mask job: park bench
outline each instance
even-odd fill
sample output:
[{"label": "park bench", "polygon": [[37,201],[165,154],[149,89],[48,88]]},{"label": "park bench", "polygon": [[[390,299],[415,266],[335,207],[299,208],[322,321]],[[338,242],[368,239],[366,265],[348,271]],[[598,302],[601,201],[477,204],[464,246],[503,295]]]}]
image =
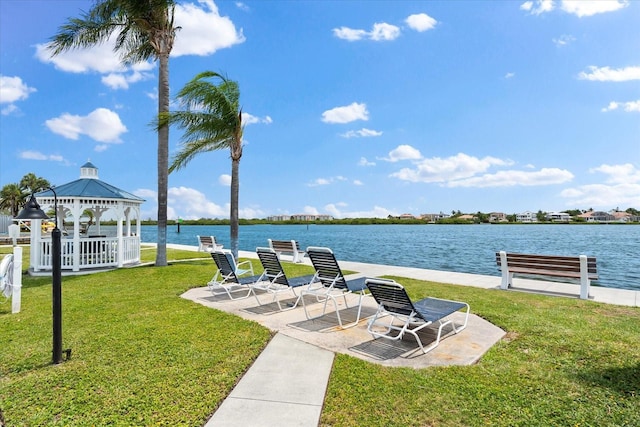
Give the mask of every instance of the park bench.
[{"label": "park bench", "polygon": [[581,285],[580,292],[580,299],[589,299],[589,290],[591,281],[598,279],[595,257],[587,257],[586,255],[574,256],[563,256],[509,253],[504,251],[496,252],[496,258],[497,266],[501,268],[502,276],[501,289],[507,289],[513,285],[513,278],[514,274],[532,275],[578,279]]},{"label": "park bench", "polygon": [[198,245],[198,251],[211,252],[217,249],[222,249],[223,245],[217,243],[214,236],[201,236],[197,235],[199,247]]},{"label": "park bench", "polygon": [[276,240],[268,239],[269,247],[277,253],[278,257],[283,253],[292,255],[294,264],[295,263],[303,262],[301,261],[305,254],[305,251],[301,250],[298,242],[294,240]]}]

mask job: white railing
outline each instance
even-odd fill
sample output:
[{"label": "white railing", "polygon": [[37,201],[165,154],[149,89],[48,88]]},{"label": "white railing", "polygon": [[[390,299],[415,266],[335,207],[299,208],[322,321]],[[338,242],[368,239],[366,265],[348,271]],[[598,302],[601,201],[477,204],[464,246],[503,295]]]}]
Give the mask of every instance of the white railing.
[{"label": "white railing", "polygon": [[[94,269],[118,267],[120,265],[132,264],[140,262],[140,247],[139,238],[134,237],[123,237],[122,253],[119,253],[118,242],[118,237],[90,237],[80,239],[79,243],[78,270]],[[62,270],[74,270],[74,241],[71,239],[62,239],[61,244],[61,266]],[[51,239],[47,239],[40,242],[40,254],[37,270],[52,270],[52,243]],[[121,256],[122,264],[119,264],[119,256]]]}]

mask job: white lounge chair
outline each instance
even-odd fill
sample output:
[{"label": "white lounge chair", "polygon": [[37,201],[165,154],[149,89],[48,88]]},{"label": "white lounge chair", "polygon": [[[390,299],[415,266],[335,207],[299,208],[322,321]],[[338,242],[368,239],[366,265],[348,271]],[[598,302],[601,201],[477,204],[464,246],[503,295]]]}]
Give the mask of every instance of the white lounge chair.
[{"label": "white lounge chair", "polygon": [[[316,271],[311,284],[305,289],[301,291],[303,305],[307,319],[313,319],[323,316],[326,312],[328,302],[332,301],[335,308],[338,321],[341,328],[347,328],[355,325],[359,322],[362,309],[362,302],[367,290],[365,282],[366,278],[363,277],[350,280],[346,280],[331,249],[323,247],[309,247],[306,251]],[[358,294],[358,308],[356,320],[348,325],[343,324],[338,305],[337,299],[342,297],[344,300],[345,308],[349,308],[347,300],[347,294]],[[316,297],[317,301],[324,304],[322,312],[319,316],[310,317],[307,308],[304,296],[312,296]]]},{"label": "white lounge chair", "polygon": [[[263,305],[255,292],[256,288],[274,296],[271,302],[276,302],[280,311],[284,311],[295,308],[298,304],[301,297],[297,294],[295,289],[303,286],[307,286],[313,279],[316,275],[311,275],[288,278],[284,271],[277,254],[272,248],[259,247],[255,250],[264,269],[261,280],[259,280],[251,286],[252,291],[259,305]],[[294,304],[284,309],[283,308],[278,297],[281,293],[291,291],[296,300]]]},{"label": "white lounge chair", "polygon": [[[250,261],[245,261],[239,264],[236,263],[232,253],[227,251],[218,250],[214,250],[211,255],[218,269],[215,275],[207,285],[212,292],[216,294],[215,290],[222,290],[227,293],[230,299],[240,299],[249,297],[251,293],[251,285],[262,279],[262,275],[254,275],[252,266]],[[248,289],[245,296],[234,298],[231,294],[244,288]],[[251,268],[239,269],[238,266],[247,263]],[[249,273],[251,276],[240,277]]]},{"label": "white lounge chair", "polygon": [[[367,329],[374,338],[383,338],[391,340],[401,340],[406,332],[414,336],[421,350],[425,353],[435,348],[440,343],[443,326],[451,324],[455,334],[463,330],[467,325],[470,307],[468,303],[429,297],[416,302],[412,302],[403,286],[392,280],[384,279],[366,279],[366,285],[378,304],[378,310],[368,323]],[[425,348],[418,334],[418,331],[436,322],[439,324],[436,340],[429,346]],[[464,323],[457,327],[454,322],[449,316],[466,307]],[[388,322],[380,322],[383,317],[388,317]]]}]

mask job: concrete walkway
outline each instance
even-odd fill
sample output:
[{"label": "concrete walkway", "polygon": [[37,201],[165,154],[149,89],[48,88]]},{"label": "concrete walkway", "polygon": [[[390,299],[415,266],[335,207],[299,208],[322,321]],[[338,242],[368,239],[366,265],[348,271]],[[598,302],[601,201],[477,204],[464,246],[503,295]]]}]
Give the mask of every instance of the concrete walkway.
[{"label": "concrete walkway", "polygon": [[[416,343],[405,340],[390,345],[374,339],[366,332],[365,321],[350,329],[339,330],[336,317],[328,314],[315,320],[307,320],[302,307],[282,312],[264,296],[260,306],[254,297],[231,301],[225,296],[214,295],[205,287],[190,289],[183,297],[204,305],[232,313],[259,322],[277,333],[245,375],[207,423],[205,427],[221,427],[245,425],[258,426],[318,426],[325,393],[335,353],[342,353],[387,366],[400,366],[418,368],[442,365],[469,365],[477,362],[487,350],[503,337],[505,332],[471,313],[467,328],[458,334],[448,336],[433,350],[425,355],[415,351]],[[359,272],[347,278],[362,276],[370,277],[395,276],[492,289],[499,289],[501,277],[341,261],[340,265],[343,269]],[[630,306],[640,306],[640,292],[607,288],[591,287],[591,294],[593,301]],[[516,284],[524,289],[562,295],[576,295],[579,287],[575,285],[524,279],[517,279]],[[369,297],[363,304],[364,316],[372,314],[376,303]],[[239,257],[257,259],[256,253],[240,251]],[[309,305],[311,316],[317,315],[320,304]],[[178,248],[192,250],[196,247],[183,246]],[[344,308],[342,312],[348,317],[349,309]]]},{"label": "concrete walkway", "polygon": [[308,426],[318,426],[326,389],[333,362],[334,353],[278,333],[256,360],[248,372],[240,381],[207,423],[205,427],[241,426],[264,427],[277,426],[281,427]]}]

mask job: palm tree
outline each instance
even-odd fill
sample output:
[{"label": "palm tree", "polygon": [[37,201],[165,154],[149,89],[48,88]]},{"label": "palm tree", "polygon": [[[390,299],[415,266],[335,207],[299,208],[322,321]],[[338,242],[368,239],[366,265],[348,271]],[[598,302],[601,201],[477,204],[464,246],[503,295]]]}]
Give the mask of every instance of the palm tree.
[{"label": "palm tree", "polygon": [[29,194],[33,194],[50,187],[49,181],[41,177],[37,177],[34,173],[27,173],[21,180],[19,185],[22,190]]},{"label": "palm tree", "polygon": [[12,184],[8,184],[2,187],[0,191],[0,209],[8,209],[13,217],[17,216],[21,207],[24,203],[26,196],[21,189],[19,184],[14,183]]},{"label": "palm tree", "polygon": [[[83,12],[80,18],[71,18],[52,39],[49,48],[53,56],[74,48],[85,48],[106,42],[112,34],[117,33],[114,51],[119,53],[124,64],[131,64],[153,59],[159,61],[158,106],[158,114],[169,112],[169,56],[174,44],[175,34],[179,28],[174,26],[174,18],[175,0],[96,0],[94,6],[87,12]],[[168,150],[169,130],[168,126],[161,126],[157,128],[158,136],[157,158],[158,180],[158,234],[156,266],[167,266],[166,249],[168,171]]]},{"label": "palm tree", "polygon": [[158,125],[175,125],[184,130],[181,149],[172,158],[169,172],[185,167],[192,158],[200,153],[229,148],[232,161],[230,205],[230,234],[231,250],[236,258],[238,254],[239,204],[239,165],[243,150],[242,143],[243,130],[242,115],[239,103],[239,87],[237,83],[215,72],[207,71],[196,75],[177,95],[184,110],[159,115]]}]

